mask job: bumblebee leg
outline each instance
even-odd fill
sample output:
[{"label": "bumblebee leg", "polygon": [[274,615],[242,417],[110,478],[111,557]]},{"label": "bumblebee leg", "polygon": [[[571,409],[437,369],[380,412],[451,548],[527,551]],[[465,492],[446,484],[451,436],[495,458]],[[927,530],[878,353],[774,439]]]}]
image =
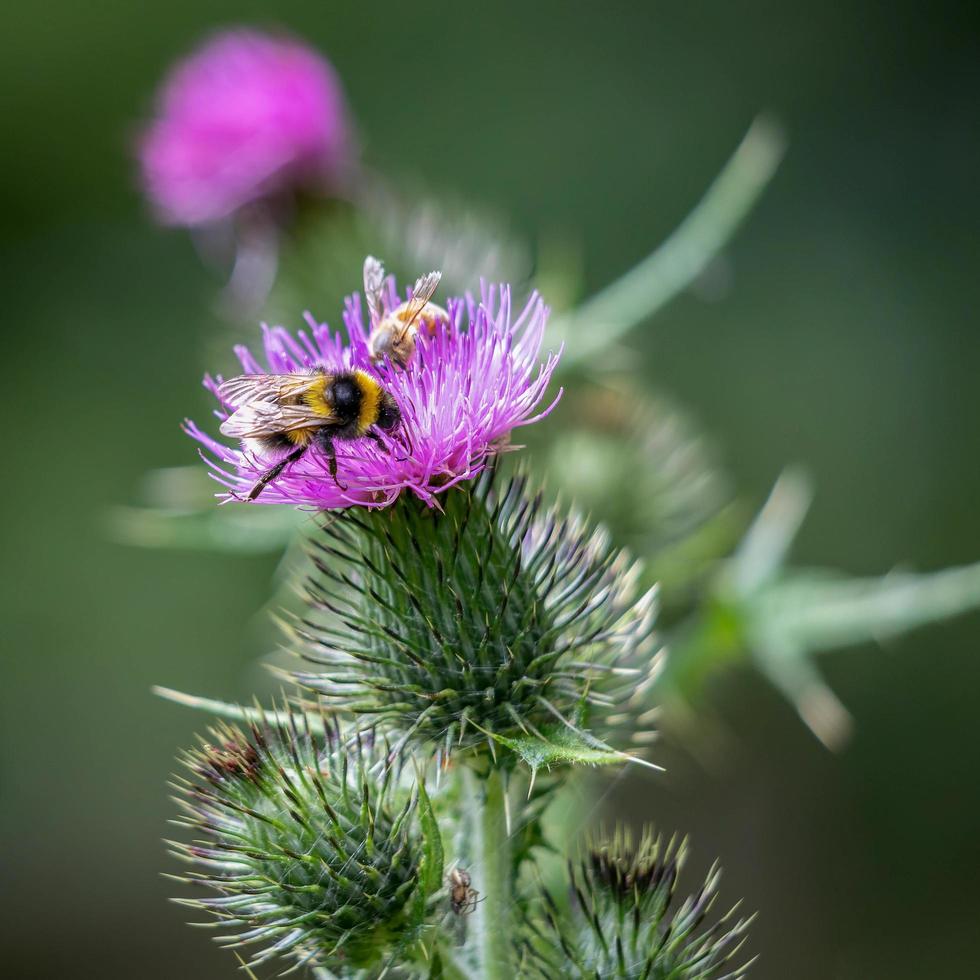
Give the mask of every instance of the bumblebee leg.
[{"label": "bumblebee leg", "polygon": [[254,501],[268,484],[277,478],[289,464],[299,459],[306,452],[306,447],[302,446],[295,449],[267,470],[251,488],[245,498],[246,501]]},{"label": "bumblebee leg", "polygon": [[337,461],[331,433],[325,428],[321,428],[317,435],[317,441],[319,446],[327,457],[328,465],[328,470],[336,485],[342,490],[347,491],[347,486],[339,481],[337,474]]}]

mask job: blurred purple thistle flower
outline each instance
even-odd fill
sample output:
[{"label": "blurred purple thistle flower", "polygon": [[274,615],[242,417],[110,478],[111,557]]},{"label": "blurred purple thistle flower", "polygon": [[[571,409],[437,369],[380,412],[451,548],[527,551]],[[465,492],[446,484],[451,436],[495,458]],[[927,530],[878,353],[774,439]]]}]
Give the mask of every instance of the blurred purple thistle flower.
[{"label": "blurred purple thistle flower", "polygon": [[[373,373],[397,402],[403,419],[383,449],[367,438],[335,444],[340,485],[329,475],[326,457],[315,447],[287,467],[261,494],[256,503],[285,503],[321,510],[352,506],[384,507],[392,504],[403,490],[409,490],[431,506],[437,506],[436,495],[457,483],[475,478],[506,447],[510,430],[545,418],[557,403],[562,391],[542,410],[538,411],[561,353],[548,353],[542,364],[539,355],[549,309],[535,292],[516,318],[512,318],[510,287],[483,285],[479,302],[472,295],[448,301],[449,327],[418,339],[415,357],[406,369],[372,364],[359,294],[348,297],[344,319],[350,346],[344,347],[341,336],[306,314],[309,330],[293,335],[283,328],[263,325],[266,368],[242,345],[235,349],[246,374],[303,372],[318,367],[332,373],[358,368]],[[188,420],[184,429],[206,448],[215,479],[229,490],[225,501],[243,497],[275,458],[257,458],[253,452],[218,442]],[[217,397],[221,379],[208,376],[203,383]],[[389,309],[398,304],[394,284],[389,282]],[[234,409],[228,403],[215,413],[223,421]]]},{"label": "blurred purple thistle flower", "polygon": [[193,227],[219,222],[249,203],[299,189],[328,192],[336,186],[349,162],[350,142],[345,103],[338,78],[329,63],[316,52],[296,40],[238,28],[217,35],[173,68],[158,94],[156,117],[141,134],[137,150],[142,169],[144,190],[163,222]]}]

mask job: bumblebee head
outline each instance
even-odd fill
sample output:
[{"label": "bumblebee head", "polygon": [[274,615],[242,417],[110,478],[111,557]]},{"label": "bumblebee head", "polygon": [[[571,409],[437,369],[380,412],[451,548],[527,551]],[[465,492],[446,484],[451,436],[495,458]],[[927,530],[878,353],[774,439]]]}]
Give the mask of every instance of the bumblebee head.
[{"label": "bumblebee head", "polygon": [[401,414],[397,404],[392,396],[387,392],[383,392],[381,397],[376,425],[380,429],[384,431],[391,431],[398,425],[401,419]]}]

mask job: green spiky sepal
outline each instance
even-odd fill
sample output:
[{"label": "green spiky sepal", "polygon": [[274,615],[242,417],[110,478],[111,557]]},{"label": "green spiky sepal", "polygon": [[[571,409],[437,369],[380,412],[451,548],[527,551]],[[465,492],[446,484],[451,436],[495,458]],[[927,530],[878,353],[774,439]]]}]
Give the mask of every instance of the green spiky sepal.
[{"label": "green spiky sepal", "polygon": [[549,892],[543,892],[543,923],[529,929],[522,974],[532,980],[550,980],[554,977],[613,980],[734,980],[744,975],[750,964],[731,965],[741,947],[750,920],[736,918],[737,905],[713,925],[704,927],[715,897],[721,870],[714,866],[700,889],[678,905],[675,899],[676,882],[686,859],[686,846],[645,831],[637,845],[625,829],[591,843],[579,862],[570,864],[570,902],[563,907]]},{"label": "green spiky sepal", "polygon": [[212,890],[216,895],[177,901],[217,918],[208,924],[223,930],[217,941],[228,946],[258,946],[250,966],[281,956],[311,966],[362,968],[377,962],[381,949],[396,947],[419,924],[428,890],[441,884],[441,849],[434,869],[419,823],[420,792],[426,809],[425,789],[402,790],[398,765],[388,765],[389,749],[362,732],[350,739],[327,720],[317,732],[296,715],[284,726],[280,712],[273,724],[253,724],[248,733],[220,722],[210,730],[211,740],[186,753],[183,760],[192,778],[176,780],[183,817],[177,822],[199,835],[192,843],[170,842],[176,856],[196,867],[179,880]]},{"label": "green spiky sepal", "polygon": [[390,509],[348,512],[328,524],[312,548],[316,570],[304,583],[309,612],[289,625],[301,656],[316,668],[290,672],[291,679],[322,696],[329,705],[369,718],[400,741],[429,744],[442,759],[457,751],[511,750],[534,768],[575,761],[591,763],[622,761],[622,757],[592,733],[608,731],[632,704],[639,704],[658,663],[652,632],[656,593],[639,593],[638,567],[581,519],[546,508],[522,476],[504,482],[487,473],[473,483],[446,491],[437,510],[406,494]]}]

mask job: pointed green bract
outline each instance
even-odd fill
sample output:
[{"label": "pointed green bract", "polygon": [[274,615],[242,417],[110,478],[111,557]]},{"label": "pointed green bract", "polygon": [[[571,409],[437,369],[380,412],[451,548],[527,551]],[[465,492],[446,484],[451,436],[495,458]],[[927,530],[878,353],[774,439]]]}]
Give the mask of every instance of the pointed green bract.
[{"label": "pointed green bract", "polygon": [[558,765],[581,765],[600,766],[635,761],[650,764],[611,747],[586,733],[569,726],[548,726],[536,735],[508,738],[495,733],[491,735],[495,742],[511,750],[535,773],[540,769],[548,769]]},{"label": "pointed green bract", "polygon": [[215,717],[253,724],[258,723],[267,726],[290,729],[296,726],[299,721],[301,727],[317,734],[323,734],[325,730],[325,722],[323,716],[314,712],[300,713],[293,709],[267,710],[257,706],[248,707],[233,703],[189,694],[157,685],[152,688],[153,693],[165,699],[209,714]]}]

